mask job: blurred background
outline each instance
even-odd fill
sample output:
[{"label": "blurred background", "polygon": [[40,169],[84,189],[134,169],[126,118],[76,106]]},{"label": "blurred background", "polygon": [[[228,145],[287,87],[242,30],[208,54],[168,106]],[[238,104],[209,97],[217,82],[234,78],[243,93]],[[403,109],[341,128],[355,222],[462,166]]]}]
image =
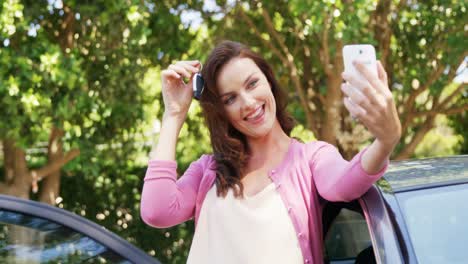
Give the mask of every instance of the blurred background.
[{"label": "blurred background", "polygon": [[[83,216],[111,230],[165,263],[185,263],[193,232],[193,221],[173,228],[157,230],[145,225],[139,217],[140,194],[150,147],[157,141],[163,105],[161,96],[160,71],[176,60],[198,59],[203,62],[214,45],[225,39],[243,42],[264,56],[271,64],[282,86],[288,93],[290,111],[299,122],[292,134],[306,141],[317,139],[327,141],[337,146],[348,159],[373,139],[362,126],[352,121],[342,102],[340,87],[343,68],[341,49],[345,44],[368,43],[373,45],[389,76],[390,84],[403,126],[403,136],[392,158],[402,159],[452,155],[468,153],[468,96],[467,1],[360,0],[356,1],[338,0],[245,1],[107,0],[86,1],[38,0],[0,0],[0,193],[48,203]],[[194,101],[176,147],[180,174],[203,153],[211,152],[208,134],[198,104]]]}]

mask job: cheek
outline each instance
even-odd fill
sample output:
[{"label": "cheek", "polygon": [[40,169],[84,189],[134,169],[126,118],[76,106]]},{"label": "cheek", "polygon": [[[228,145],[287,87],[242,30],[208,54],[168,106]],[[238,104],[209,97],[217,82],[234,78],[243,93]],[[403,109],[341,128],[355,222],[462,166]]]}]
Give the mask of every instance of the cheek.
[{"label": "cheek", "polygon": [[230,122],[235,121],[240,119],[239,114],[240,116],[240,113],[238,109],[239,108],[235,106],[237,105],[232,105],[228,106],[225,106],[224,109],[227,117]]},{"label": "cheek", "polygon": [[269,104],[271,109],[274,110],[276,109],[276,104],[274,96],[272,92],[270,90],[269,93],[267,97],[268,104]]}]

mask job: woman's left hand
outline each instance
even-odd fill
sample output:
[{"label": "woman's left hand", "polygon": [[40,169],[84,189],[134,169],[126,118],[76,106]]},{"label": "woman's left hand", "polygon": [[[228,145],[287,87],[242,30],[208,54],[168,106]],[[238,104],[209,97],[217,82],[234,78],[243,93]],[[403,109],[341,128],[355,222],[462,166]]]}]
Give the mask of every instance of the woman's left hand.
[{"label": "woman's left hand", "polygon": [[347,82],[342,84],[341,89],[345,95],[344,100],[344,104],[353,117],[359,120],[375,137],[382,145],[392,150],[398,142],[401,136],[401,125],[391,91],[389,89],[387,75],[382,65],[379,60],[377,63],[378,76],[376,76],[360,62],[354,62],[356,68],[367,81],[366,82],[358,78],[347,73],[342,74],[343,79]]}]

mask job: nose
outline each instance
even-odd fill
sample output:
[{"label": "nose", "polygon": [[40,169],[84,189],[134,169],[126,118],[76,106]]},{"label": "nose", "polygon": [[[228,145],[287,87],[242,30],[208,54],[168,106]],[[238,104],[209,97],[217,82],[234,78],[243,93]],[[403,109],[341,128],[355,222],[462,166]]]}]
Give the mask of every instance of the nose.
[{"label": "nose", "polygon": [[253,109],[255,106],[255,100],[253,96],[250,94],[245,92],[241,94],[243,104],[243,108],[245,111],[249,111]]}]

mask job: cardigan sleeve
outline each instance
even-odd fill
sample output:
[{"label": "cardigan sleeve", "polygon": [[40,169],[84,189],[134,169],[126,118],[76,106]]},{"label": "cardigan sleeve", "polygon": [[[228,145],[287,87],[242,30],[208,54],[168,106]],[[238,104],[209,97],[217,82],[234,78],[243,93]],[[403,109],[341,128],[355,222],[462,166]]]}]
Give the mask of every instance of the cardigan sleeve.
[{"label": "cardigan sleeve", "polygon": [[181,177],[177,180],[177,165],[176,161],[159,160],[149,160],[144,182],[141,199],[140,214],[143,221],[147,224],[154,227],[163,228],[174,226],[188,220],[194,216],[197,194],[200,183],[204,172],[205,166],[210,157],[204,154],[200,159],[192,163]]},{"label": "cardigan sleeve", "polygon": [[364,194],[384,173],[388,166],[389,161],[387,160],[384,167],[378,172],[374,174],[367,173],[363,168],[361,163],[361,159],[367,148],[364,149],[354,156],[350,162],[344,159],[335,146],[324,142],[317,142],[314,144],[309,144],[309,148],[312,148],[312,156],[309,163],[317,190],[324,199],[331,201],[350,201],[358,198]]}]

